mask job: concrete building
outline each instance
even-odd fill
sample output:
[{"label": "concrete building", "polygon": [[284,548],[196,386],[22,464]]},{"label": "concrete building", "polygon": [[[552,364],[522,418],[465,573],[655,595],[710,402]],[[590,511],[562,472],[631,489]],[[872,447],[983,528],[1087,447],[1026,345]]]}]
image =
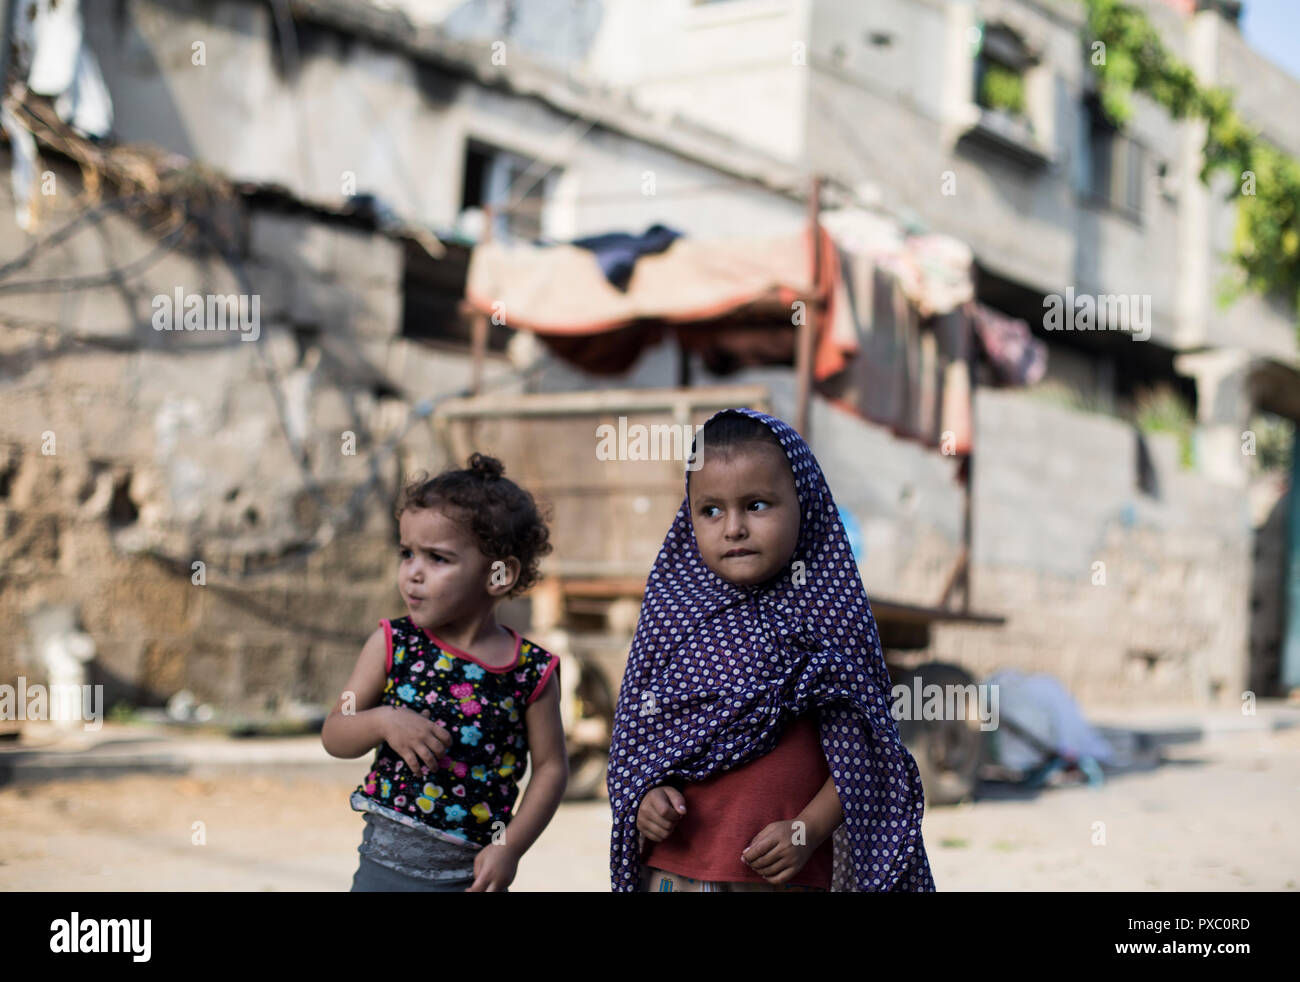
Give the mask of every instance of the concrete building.
[{"label": "concrete building", "polygon": [[[1273,689],[1279,682],[1284,624],[1300,624],[1283,521],[1294,482],[1261,469],[1251,444],[1261,423],[1286,431],[1300,415],[1295,309],[1288,301],[1247,295],[1225,310],[1215,302],[1236,220],[1230,181],[1199,182],[1204,126],[1177,120],[1139,94],[1131,123],[1119,132],[1099,112],[1079,3],[1044,0],[876,0],[870,4],[827,0],[675,0],[654,4],[609,0],[585,53],[537,47],[537,54],[622,90],[655,111],[680,114],[806,170],[818,172],[908,220],[969,242],[977,259],[979,300],[1027,320],[1050,346],[1047,392],[1065,389],[1093,418],[1046,408],[1029,393],[986,393],[979,406],[975,489],[977,588],[981,609],[1014,610],[1025,633],[944,629],[952,657],[990,667],[1004,659],[1057,672],[1087,690],[1078,672],[1147,682],[1137,690],[1151,695],[1157,674],[1193,696]],[[1172,53],[1190,66],[1202,83],[1229,87],[1244,118],[1279,148],[1300,156],[1300,129],[1292,108],[1300,97],[1300,81],[1248,48],[1236,26],[1240,3],[1145,0],[1139,3]],[[1187,474],[1164,447],[1161,461],[1173,469],[1157,498],[1139,491],[1131,421],[1142,392],[1162,382],[1180,392],[1195,417],[1195,467]],[[1149,304],[1149,338],[1113,330],[1073,333],[1046,330],[1046,298],[1087,296],[1103,301],[1131,297]],[[1093,590],[1086,571],[1106,559],[1132,571],[1132,588]],[[907,521],[873,495],[862,504],[882,526],[906,538]],[[1015,100],[993,105],[982,83],[992,72],[1015,78]],[[480,36],[508,34],[509,24],[482,19]],[[592,20],[582,4],[573,21]]]},{"label": "concrete building", "polygon": [[[233,230],[224,253],[199,240],[122,282],[42,294],[0,294],[6,348],[0,398],[0,497],[6,528],[0,620],[14,647],[0,651],[0,672],[16,675],[35,656],[34,615],[67,604],[97,644],[96,665],[122,698],[162,699],[181,688],[240,713],[332,700],[375,618],[394,613],[389,507],[400,475],[446,463],[422,423],[421,401],[460,390],[470,370],[467,337],[454,312],[479,205],[497,205],[496,235],[556,240],[661,222],[697,238],[790,234],[803,225],[808,172],[826,173],[838,191],[972,244],[983,302],[1041,326],[1046,294],[1149,295],[1152,337],[1141,344],[1115,331],[1048,335],[1051,375],[1115,416],[1052,404],[1025,391],[979,389],[975,405],[972,607],[1008,618],[1004,629],[937,627],[928,654],[982,673],[1007,665],[1055,673],[1085,700],[1228,700],[1275,684],[1284,607],[1251,599],[1278,594],[1285,549],[1256,551],[1256,526],[1277,529],[1282,486],[1263,489],[1252,512],[1238,435],[1260,407],[1297,419],[1293,320],[1259,299],[1220,313],[1209,299],[1232,214],[1195,180],[1196,134],[1142,105],[1131,131],[1093,153],[1077,13],[1062,3],[740,1],[519,5],[517,19],[498,24],[496,4],[292,2],[292,24],[259,0],[134,1],[85,7],[86,33],[113,99],[115,141],[160,146],[224,175]],[[961,547],[962,497],[952,461],[814,399],[812,441],[841,504],[863,527],[868,592],[933,605]],[[1241,104],[1293,151],[1300,134],[1283,113],[1298,83],[1257,64],[1221,15],[1151,8],[1175,48],[1220,78],[1267,77]],[[174,336],[151,329],[152,298],[182,293],[260,296],[263,342]],[[524,380],[505,356],[506,331],[492,336],[485,377],[504,391],[674,385],[680,365],[669,345],[649,351],[625,378],[596,378],[553,360]],[[1138,388],[1164,379],[1185,386],[1197,409],[1197,462],[1186,470],[1173,436],[1140,437],[1123,415]],[[137,223],[109,214],[94,237],[71,239],[33,261],[24,279],[102,270],[105,256],[145,255],[151,238]],[[975,103],[975,20],[1001,59],[1023,69],[1024,112],[999,119]],[[84,209],[85,169],[49,150],[61,192],[48,198],[40,236]],[[790,370],[765,368],[726,377],[768,383],[780,414],[794,416]],[[34,239],[0,219],[0,257],[20,256]],[[194,560],[212,566],[206,587],[194,583]],[[0,217],[16,208],[6,183],[0,191]],[[41,453],[45,432],[57,436],[57,455]],[[695,363],[691,379],[719,382]]]},{"label": "concrete building", "polygon": [[[549,166],[541,209],[502,222],[497,234],[543,234],[553,239],[664,220],[690,234],[783,234],[804,220],[801,173],[699,126],[670,127],[624,100],[511,53],[508,65],[492,65],[491,52],[412,27],[402,16],[338,1],[296,11],[293,39],[278,33],[270,4],[251,2],[136,3],[84,6],[85,35],[113,100],[113,141],[101,148],[23,115],[38,135],[37,187],[25,203],[0,181],[0,256],[7,268],[0,291],[0,508],[5,534],[0,556],[0,676],[44,675],[43,651],[65,645],[67,632],[94,640],[92,679],[106,685],[105,702],[158,702],[183,689],[229,713],[256,715],[333,701],[374,621],[401,609],[393,580],[393,504],[402,476],[449,465],[427,424],[428,402],[464,392],[472,369],[467,336],[458,313],[471,242],[456,226],[474,205],[539,159]],[[159,331],[154,319],[178,291],[177,323],[188,297],[258,299],[258,337]],[[505,330],[493,334],[483,380],[489,391],[519,391],[525,380],[505,355]],[[14,219],[24,206],[36,217],[26,231]],[[19,154],[5,146],[0,159],[11,170]]]}]

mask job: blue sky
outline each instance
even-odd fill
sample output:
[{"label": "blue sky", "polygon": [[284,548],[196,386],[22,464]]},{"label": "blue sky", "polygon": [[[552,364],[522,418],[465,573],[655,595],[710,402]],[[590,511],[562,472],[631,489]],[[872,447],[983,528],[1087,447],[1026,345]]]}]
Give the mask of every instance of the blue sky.
[{"label": "blue sky", "polygon": [[1245,0],[1241,20],[1242,34],[1250,45],[1272,61],[1289,71],[1292,76],[1300,79],[1300,0]]}]

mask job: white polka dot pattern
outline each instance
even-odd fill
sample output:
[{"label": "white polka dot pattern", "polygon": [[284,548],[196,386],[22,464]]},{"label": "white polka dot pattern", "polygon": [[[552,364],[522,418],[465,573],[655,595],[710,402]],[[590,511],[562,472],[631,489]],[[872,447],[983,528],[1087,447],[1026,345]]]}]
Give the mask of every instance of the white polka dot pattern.
[{"label": "white polka dot pattern", "polygon": [[[696,782],[771,752],[787,721],[819,708],[822,746],[843,808],[844,822],[833,837],[833,891],[934,891],[934,886],[921,834],[923,794],[917,765],[902,743],[889,706],[890,684],[873,616],[835,504],[820,467],[805,441],[783,421],[752,409],[742,411],[772,428],[785,449],[794,473],[803,519],[792,564],[770,582],[751,589],[734,585],[707,569],[696,545],[687,500],[683,501],[650,574],[616,710],[607,781],[612,812],[611,879],[615,892],[635,892],[639,879],[637,810],[646,791],[673,776]],[[795,561],[803,561],[802,576],[795,576]]]}]

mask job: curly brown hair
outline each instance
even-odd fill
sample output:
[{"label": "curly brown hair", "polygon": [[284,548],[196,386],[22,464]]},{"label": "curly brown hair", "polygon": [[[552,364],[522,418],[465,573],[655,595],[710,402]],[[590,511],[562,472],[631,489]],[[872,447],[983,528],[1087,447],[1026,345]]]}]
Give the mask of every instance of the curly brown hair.
[{"label": "curly brown hair", "polygon": [[515,557],[520,563],[519,577],[507,596],[513,598],[525,592],[540,579],[540,559],[552,551],[547,520],[531,493],[504,476],[504,465],[496,457],[475,453],[470,456],[467,469],[449,469],[431,478],[423,471],[404,487],[395,514],[398,521],[406,510],[451,506],[452,517],[462,522],[474,535],[483,554],[494,561]]}]

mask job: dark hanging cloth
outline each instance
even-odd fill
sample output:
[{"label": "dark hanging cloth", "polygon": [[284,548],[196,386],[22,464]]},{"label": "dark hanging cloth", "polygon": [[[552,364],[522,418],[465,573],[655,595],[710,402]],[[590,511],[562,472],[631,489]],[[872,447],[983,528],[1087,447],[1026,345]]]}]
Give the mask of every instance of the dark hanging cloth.
[{"label": "dark hanging cloth", "polygon": [[641,256],[660,253],[666,250],[681,233],[660,224],[655,224],[639,235],[621,232],[606,233],[573,240],[572,245],[593,251],[607,280],[620,290],[625,290],[638,260]]},{"label": "dark hanging cloth", "polygon": [[973,326],[981,347],[1001,383],[1008,386],[1021,386],[1032,385],[1041,380],[1046,371],[1048,351],[1045,343],[1034,337],[1025,321],[1005,315],[977,302],[973,310]]}]

